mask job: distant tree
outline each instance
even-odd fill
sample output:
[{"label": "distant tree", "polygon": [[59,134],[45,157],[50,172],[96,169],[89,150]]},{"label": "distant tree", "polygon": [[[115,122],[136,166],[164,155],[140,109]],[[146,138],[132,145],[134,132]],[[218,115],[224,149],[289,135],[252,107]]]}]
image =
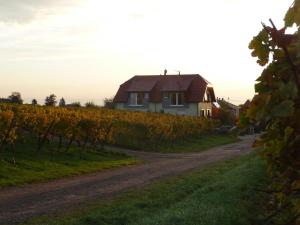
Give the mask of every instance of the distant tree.
[{"label": "distant tree", "polygon": [[93,107],[97,107],[97,105],[93,102],[87,102],[85,105],[85,107],[89,108],[88,107],[92,108]]},{"label": "distant tree", "polygon": [[79,102],[72,102],[72,103],[67,105],[67,106],[72,107],[81,107],[81,103]]},{"label": "distant tree", "polygon": [[38,103],[36,99],[33,99],[32,101],[32,105],[37,105]]},{"label": "distant tree", "polygon": [[229,125],[233,125],[235,124],[235,120],[236,120],[234,116],[230,110],[222,108],[220,108],[219,113],[219,120],[220,120],[222,124]]},{"label": "distant tree", "polygon": [[66,103],[64,98],[61,98],[59,102],[59,107],[63,107],[66,106]]},{"label": "distant tree", "polygon": [[56,95],[52,94],[50,96],[46,97],[45,101],[45,105],[48,106],[56,106],[57,101],[56,100]]},{"label": "distant tree", "polygon": [[114,105],[113,101],[114,97],[110,97],[112,98],[105,98],[104,101],[104,108],[113,109],[114,109]]},{"label": "distant tree", "polygon": [[12,94],[7,98],[9,99],[11,103],[22,104],[23,104],[23,100],[22,100],[20,92],[12,92]]}]

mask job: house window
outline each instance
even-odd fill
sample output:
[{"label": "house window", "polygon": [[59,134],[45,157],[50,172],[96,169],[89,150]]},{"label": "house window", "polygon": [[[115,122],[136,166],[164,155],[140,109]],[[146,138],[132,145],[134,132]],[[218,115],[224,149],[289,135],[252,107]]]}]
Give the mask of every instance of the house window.
[{"label": "house window", "polygon": [[207,92],[207,101],[210,102],[211,102],[211,96],[209,92]]},{"label": "house window", "polygon": [[205,110],[202,109],[200,113],[201,118],[202,117],[205,117]]},{"label": "house window", "polygon": [[130,93],[129,100],[129,105],[136,106],[142,106],[144,101],[144,98],[148,98],[148,93]]},{"label": "house window", "polygon": [[207,109],[206,114],[209,119],[211,116],[211,110],[209,109]]},{"label": "house window", "polygon": [[173,106],[183,106],[184,102],[184,93],[170,93],[170,104]]}]

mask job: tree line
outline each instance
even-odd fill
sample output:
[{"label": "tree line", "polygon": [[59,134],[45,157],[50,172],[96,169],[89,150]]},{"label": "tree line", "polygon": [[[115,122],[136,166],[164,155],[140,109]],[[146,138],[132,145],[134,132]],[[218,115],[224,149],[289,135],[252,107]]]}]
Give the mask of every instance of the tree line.
[{"label": "tree line", "polygon": [[[57,102],[57,97],[55,94],[51,94],[45,98],[44,103],[45,106],[49,106],[56,107],[54,106],[65,107],[84,107],[82,106],[89,107],[101,107],[92,102],[93,101],[86,102],[83,106],[79,101],[75,102],[72,102],[67,104],[65,99],[63,97],[58,101]],[[23,104],[24,100],[23,100],[20,92],[12,92],[12,94],[6,98],[0,98],[0,103],[6,103]],[[109,98],[105,98],[103,102],[103,106],[106,108],[114,109],[113,101],[113,97]],[[33,98],[31,102],[32,105],[39,105],[37,99]]]}]

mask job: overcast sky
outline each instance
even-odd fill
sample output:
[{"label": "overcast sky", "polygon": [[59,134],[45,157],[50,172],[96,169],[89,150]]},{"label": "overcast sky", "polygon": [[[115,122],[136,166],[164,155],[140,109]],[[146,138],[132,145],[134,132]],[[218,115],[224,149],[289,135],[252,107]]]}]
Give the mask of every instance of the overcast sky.
[{"label": "overcast sky", "polygon": [[178,69],[183,73],[199,73],[213,84],[218,97],[229,98],[234,103],[240,103],[253,96],[254,92],[253,87],[255,80],[260,73],[261,69],[255,62],[248,49],[248,44],[252,38],[261,28],[261,21],[268,22],[268,18],[272,18],[279,27],[283,25],[282,18],[293,0],[216,0],[212,1],[202,0],[31,0],[0,0],[0,97],[7,97],[13,91],[19,91],[27,102],[36,97],[41,104],[47,95],[55,93],[59,98],[63,97],[69,102],[78,100],[82,102],[93,101],[100,104],[105,97],[114,96],[120,84],[137,74],[161,74],[165,68],[174,75]]}]

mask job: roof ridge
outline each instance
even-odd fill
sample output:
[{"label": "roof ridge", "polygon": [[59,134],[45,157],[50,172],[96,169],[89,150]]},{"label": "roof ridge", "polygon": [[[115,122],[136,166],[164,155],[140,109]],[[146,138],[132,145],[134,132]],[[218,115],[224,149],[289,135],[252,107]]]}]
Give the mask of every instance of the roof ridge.
[{"label": "roof ridge", "polygon": [[148,77],[153,76],[166,76],[164,77],[173,76],[199,76],[203,78],[200,74],[179,74],[181,75],[177,74],[169,74],[165,75],[159,74],[146,74],[142,75],[134,75],[134,77],[142,76],[145,77],[150,76]]}]

